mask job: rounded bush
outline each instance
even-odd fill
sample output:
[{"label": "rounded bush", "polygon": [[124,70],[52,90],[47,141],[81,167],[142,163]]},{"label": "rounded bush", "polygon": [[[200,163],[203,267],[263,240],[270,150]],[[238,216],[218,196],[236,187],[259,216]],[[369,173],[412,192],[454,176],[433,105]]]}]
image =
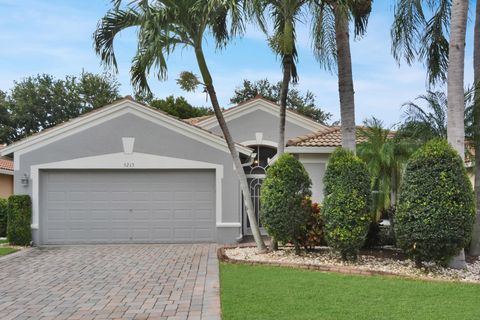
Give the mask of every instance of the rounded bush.
[{"label": "rounded bush", "polygon": [[329,160],[324,179],[325,197],[323,205],[323,215],[325,222],[325,234],[327,243],[331,248],[340,253],[343,260],[356,260],[359,249],[364,245],[369,228],[371,214],[370,211],[371,195],[370,184],[370,177],[365,163],[351,152],[339,147],[331,156]]},{"label": "rounded bush", "polygon": [[10,244],[19,245],[25,246],[30,244],[32,239],[31,236],[31,201],[30,196],[26,195],[14,195],[9,197],[8,202],[8,210],[7,233],[7,238]]},{"label": "rounded bush", "polygon": [[305,226],[311,214],[311,203],[310,199],[311,193],[311,181],[308,174],[302,164],[290,154],[285,153],[267,170],[266,177],[262,184],[261,191],[261,220],[268,233],[277,240],[284,243],[291,242],[295,245],[296,251],[298,254],[300,247],[299,239],[303,236]]},{"label": "rounded bush", "polygon": [[430,261],[445,264],[463,248],[467,245],[471,234],[475,215],[473,190],[462,160],[456,151],[444,139],[436,139],[429,142],[415,153],[408,162],[400,191],[399,203],[395,217],[395,233],[397,240],[397,245],[419,264],[424,261]]}]

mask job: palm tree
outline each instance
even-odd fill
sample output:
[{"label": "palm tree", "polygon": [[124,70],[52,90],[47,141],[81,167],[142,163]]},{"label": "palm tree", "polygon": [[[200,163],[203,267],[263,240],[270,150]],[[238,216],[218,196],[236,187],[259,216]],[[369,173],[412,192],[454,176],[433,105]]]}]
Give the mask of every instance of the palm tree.
[{"label": "palm tree", "polygon": [[475,161],[475,175],[474,188],[476,196],[476,219],[472,234],[472,239],[470,247],[470,254],[475,255],[480,255],[480,92],[478,91],[480,88],[480,1],[477,1],[476,6],[474,34],[474,85],[474,109],[473,113],[474,129],[474,137]]},{"label": "palm tree", "polygon": [[[399,130],[401,135],[419,140],[423,143],[436,137],[447,138],[447,98],[444,92],[440,91],[432,91],[428,90],[426,94],[417,96],[414,101],[405,102],[402,107],[405,108],[404,117],[404,123]],[[423,108],[419,103],[426,105]]]},{"label": "palm tree", "polygon": [[94,35],[94,42],[95,50],[105,65],[117,69],[117,63],[114,51],[114,39],[119,32],[131,27],[137,28],[138,42],[137,51],[132,61],[131,72],[131,82],[138,91],[149,92],[147,78],[152,68],[156,71],[156,75],[159,80],[165,79],[167,75],[167,58],[178,47],[191,47],[194,51],[202,81],[191,73],[182,73],[181,78],[181,84],[183,88],[193,90],[197,85],[202,85],[210,98],[213,109],[231,154],[243,194],[248,216],[258,251],[266,250],[258,228],[247,182],[237,150],[224,118],[218,101],[213,82],[203,51],[203,42],[206,32],[211,32],[218,47],[224,47],[230,38],[243,30],[241,1],[227,0],[145,0],[130,1],[123,7],[121,0],[115,0],[113,6],[99,22]]},{"label": "palm tree", "polygon": [[[450,27],[450,35],[449,54],[447,78],[448,102],[448,114],[447,137],[448,141],[464,160],[465,152],[465,145],[464,110],[463,96],[464,84],[465,43],[469,1],[467,0],[453,0]],[[450,262],[450,267],[466,269],[465,254],[463,248],[458,256]]]},{"label": "palm tree", "polygon": [[[281,85],[280,100],[280,113],[279,136],[277,153],[278,157],[284,153],[285,143],[285,128],[287,101],[290,82],[297,83],[298,79],[296,64],[298,57],[296,46],[296,24],[300,19],[302,8],[309,0],[254,0],[250,2],[249,12],[256,20],[261,29],[267,34],[268,38],[269,44],[273,50],[281,59],[283,74]],[[269,36],[266,26],[266,21],[265,14],[272,19],[273,27],[273,34]]]},{"label": "palm tree", "polygon": [[[447,138],[447,123],[448,101],[446,94],[441,91],[432,91],[428,90],[427,93],[417,96],[415,100],[404,103],[402,107],[405,108],[404,117],[404,121],[401,125],[396,135],[399,138],[408,139],[419,144],[422,144],[434,138]],[[470,89],[464,92],[464,115],[465,137],[471,140],[473,136],[473,90]]]},{"label": "palm tree", "polygon": [[396,206],[398,191],[404,166],[410,156],[416,148],[416,145],[410,143],[406,140],[398,139],[394,137],[394,133],[389,129],[384,128],[383,122],[375,118],[364,120],[364,126],[359,131],[359,136],[363,141],[357,145],[357,150],[359,157],[365,161],[369,170],[372,180],[372,187],[374,199],[373,203],[374,205],[375,221],[378,221],[383,211]]},{"label": "palm tree", "polygon": [[336,64],[337,67],[341,117],[342,147],[355,152],[356,146],[354,90],[353,81],[352,66],[349,35],[349,21],[352,17],[354,21],[354,34],[358,37],[366,34],[366,28],[371,10],[371,0],[358,0],[354,1],[338,0],[331,1],[327,0],[313,1],[312,10],[314,14],[313,29],[313,43],[315,55],[322,66],[331,71]]}]

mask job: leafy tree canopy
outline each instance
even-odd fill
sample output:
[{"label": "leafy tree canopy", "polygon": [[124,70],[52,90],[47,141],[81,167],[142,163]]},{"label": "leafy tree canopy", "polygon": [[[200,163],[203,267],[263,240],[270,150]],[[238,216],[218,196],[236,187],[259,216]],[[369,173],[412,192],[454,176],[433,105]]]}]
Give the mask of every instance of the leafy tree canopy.
[{"label": "leafy tree canopy", "polygon": [[108,75],[100,75],[87,72],[82,72],[80,76],[67,76],[63,79],[57,79],[51,75],[45,74],[29,77],[14,83],[13,88],[8,92],[0,92],[0,143],[10,143],[78,116],[84,113],[105,105],[119,98],[119,84],[116,79]]},{"label": "leafy tree canopy", "polygon": [[[231,103],[237,104],[254,98],[260,96],[275,103],[279,103],[281,91],[281,82],[274,84],[270,83],[268,79],[263,79],[256,81],[244,80],[242,86],[236,88],[234,95],[230,100]],[[315,101],[315,96],[312,92],[308,91],[304,94],[295,88],[289,90],[287,98],[287,108],[308,117],[312,118],[313,120],[323,124],[327,124],[327,121],[331,119],[332,115],[328,112],[326,112],[317,107]]]},{"label": "leafy tree canopy", "polygon": [[213,110],[209,108],[205,107],[198,107],[191,105],[183,96],[175,97],[171,95],[163,99],[154,98],[153,96],[146,97],[136,95],[136,100],[147,102],[150,106],[155,108],[181,119],[185,119],[203,116],[213,114]]}]

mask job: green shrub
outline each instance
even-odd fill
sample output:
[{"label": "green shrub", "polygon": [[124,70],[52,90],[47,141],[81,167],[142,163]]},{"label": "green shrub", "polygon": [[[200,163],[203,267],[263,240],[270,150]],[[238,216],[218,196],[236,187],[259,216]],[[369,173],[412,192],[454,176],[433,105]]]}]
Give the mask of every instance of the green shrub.
[{"label": "green shrub", "polygon": [[419,265],[424,261],[430,261],[445,264],[463,248],[468,243],[472,229],[475,212],[473,191],[462,160],[458,153],[444,140],[436,139],[429,142],[415,153],[408,162],[400,192],[399,204],[396,212],[394,228],[398,246]]},{"label": "green shrub", "polygon": [[0,199],[0,237],[6,237],[7,223],[8,202],[7,200],[8,199]]},{"label": "green shrub", "polygon": [[306,171],[301,163],[290,154],[282,154],[277,160],[267,171],[266,177],[262,184],[261,191],[261,217],[263,226],[265,227],[270,236],[283,243],[292,242],[295,246],[296,252],[299,253],[300,247],[299,239],[301,238],[304,228],[311,213],[310,189],[311,185],[311,181]]},{"label": "green shrub", "polygon": [[9,197],[8,202],[8,211],[7,234],[7,238],[10,244],[19,245],[29,245],[31,241],[31,201],[30,196],[26,195],[14,195]]},{"label": "green shrub", "polygon": [[371,198],[370,183],[370,177],[365,163],[351,152],[339,147],[332,155],[329,160],[324,179],[325,195],[323,207],[323,216],[325,220],[325,233],[327,242],[335,251],[339,252],[344,260],[350,259],[355,260],[357,257],[358,251],[364,243],[367,235],[371,218],[370,207]]},{"label": "green shrub", "polygon": [[300,240],[300,244],[307,249],[312,249],[317,246],[323,245],[325,244],[324,235],[324,223],[323,218],[321,212],[321,206],[317,203],[312,203],[311,208],[311,212],[306,224],[304,231]]}]

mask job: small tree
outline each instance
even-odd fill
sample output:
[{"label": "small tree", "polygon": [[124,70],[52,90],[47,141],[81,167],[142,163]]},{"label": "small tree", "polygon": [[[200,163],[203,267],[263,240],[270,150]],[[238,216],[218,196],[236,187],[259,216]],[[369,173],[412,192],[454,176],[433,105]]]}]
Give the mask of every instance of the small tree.
[{"label": "small tree", "polygon": [[335,250],[339,252],[344,260],[350,259],[355,260],[357,257],[358,251],[364,243],[368,232],[371,213],[370,212],[371,193],[370,186],[370,178],[366,164],[351,152],[339,147],[330,157],[324,179],[325,193],[325,197],[323,209],[323,216],[325,220],[325,232],[327,243]]},{"label": "small tree", "polygon": [[311,192],[311,181],[305,169],[301,163],[290,154],[284,154],[267,170],[267,174],[261,188],[261,218],[263,224],[270,236],[281,242],[291,242],[294,244],[296,253],[300,254],[300,240],[303,235],[305,226],[311,214],[311,204],[310,200]]},{"label": "small tree", "polygon": [[412,156],[407,165],[404,179],[401,186],[399,204],[395,218],[395,232],[398,246],[419,265],[424,261],[430,261],[445,264],[463,248],[468,243],[472,228],[475,213],[473,191],[461,158],[455,150],[444,139],[436,139],[429,142]]}]

